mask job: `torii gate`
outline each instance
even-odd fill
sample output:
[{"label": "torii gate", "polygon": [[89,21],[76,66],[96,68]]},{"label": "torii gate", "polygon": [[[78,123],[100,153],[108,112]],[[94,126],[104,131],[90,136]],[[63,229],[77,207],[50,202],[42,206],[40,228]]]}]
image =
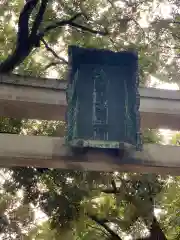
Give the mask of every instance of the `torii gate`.
[{"label": "torii gate", "polygon": [[[176,146],[159,145],[155,144],[148,144],[144,145],[144,149],[148,154],[141,156],[135,155],[140,159],[136,162],[130,160],[117,163],[116,159],[111,156],[107,156],[96,152],[92,152],[79,158],[72,156],[72,154],[64,144],[64,139],[57,137],[31,136],[22,136],[11,134],[0,134],[0,167],[21,166],[27,166],[70,169],[102,171],[118,171],[149,172],[154,172],[160,174],[165,174],[180,175],[180,147]],[[39,79],[28,77],[24,77],[16,75],[0,75],[0,115],[8,117],[51,120],[64,120],[64,116],[66,108],[66,100],[65,95],[66,81],[51,79]],[[180,91],[158,90],[160,89],[139,88],[141,98],[140,102],[141,124],[142,128],[169,128],[175,130],[180,130]]]}]

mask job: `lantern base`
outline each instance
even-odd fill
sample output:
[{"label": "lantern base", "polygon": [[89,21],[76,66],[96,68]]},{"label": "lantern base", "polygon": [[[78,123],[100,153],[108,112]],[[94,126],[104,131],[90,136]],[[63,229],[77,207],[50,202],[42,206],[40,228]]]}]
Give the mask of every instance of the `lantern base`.
[{"label": "lantern base", "polygon": [[103,148],[107,149],[105,148],[119,149],[120,145],[120,143],[115,141],[111,141],[95,140],[89,140],[79,139],[75,139],[71,141],[68,144],[72,147],[76,147],[80,148],[78,147],[87,148],[85,147],[94,148]]},{"label": "lantern base", "polygon": [[69,142],[68,143],[69,148],[70,147],[73,154],[74,155],[84,155],[92,151],[99,152],[110,155],[113,157],[117,157],[120,159],[124,159],[129,157],[132,153],[136,152],[136,146],[134,146],[128,143],[122,142],[111,141],[93,140],[92,140],[75,139]]}]

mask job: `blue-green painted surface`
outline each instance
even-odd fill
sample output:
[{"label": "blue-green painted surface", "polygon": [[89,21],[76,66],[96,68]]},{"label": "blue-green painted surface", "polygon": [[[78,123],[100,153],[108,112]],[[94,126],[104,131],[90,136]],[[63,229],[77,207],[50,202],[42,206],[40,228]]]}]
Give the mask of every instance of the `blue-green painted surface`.
[{"label": "blue-green painted surface", "polygon": [[73,146],[105,148],[119,148],[119,142],[124,142],[136,146],[137,149],[141,149],[142,145],[141,141],[140,126],[139,109],[140,99],[138,91],[139,80],[138,77],[138,58],[135,52],[119,52],[117,53],[105,50],[87,49],[81,48],[74,46],[69,46],[69,60],[70,64],[67,94],[67,100],[68,104],[67,113],[67,127],[66,144]]}]

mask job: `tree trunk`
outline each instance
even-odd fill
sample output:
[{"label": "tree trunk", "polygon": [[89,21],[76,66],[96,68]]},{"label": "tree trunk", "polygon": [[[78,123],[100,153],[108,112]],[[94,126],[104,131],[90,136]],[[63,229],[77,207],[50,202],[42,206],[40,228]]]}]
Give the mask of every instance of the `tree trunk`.
[{"label": "tree trunk", "polygon": [[31,52],[33,47],[32,46],[34,45],[30,45],[30,47],[27,47],[27,46],[23,48],[21,47],[17,47],[13,54],[8,57],[5,61],[0,64],[0,73],[8,73],[12,72],[15,68],[16,67],[22,63],[30,53]]},{"label": "tree trunk", "polygon": [[150,236],[144,239],[145,240],[167,240],[167,239],[160,226],[158,222],[155,217],[154,217],[150,230]]}]

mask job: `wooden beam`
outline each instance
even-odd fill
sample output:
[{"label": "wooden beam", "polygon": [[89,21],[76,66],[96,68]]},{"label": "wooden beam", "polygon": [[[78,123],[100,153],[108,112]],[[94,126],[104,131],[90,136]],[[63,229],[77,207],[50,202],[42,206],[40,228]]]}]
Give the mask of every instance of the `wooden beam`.
[{"label": "wooden beam", "polygon": [[65,95],[66,83],[67,82],[53,79],[33,78],[31,77],[24,77],[16,75],[0,75],[0,116],[4,116],[8,117],[33,119],[54,120],[63,120],[65,112],[66,106],[66,97]]},{"label": "wooden beam", "polygon": [[115,171],[127,171],[144,173],[147,172],[154,172],[158,174],[163,174],[180,175],[180,147],[176,146],[169,146],[149,144],[145,145],[143,153],[138,152],[134,153],[126,159],[122,160],[117,159],[117,158],[100,153],[91,151],[86,155],[81,157],[72,157],[72,155],[64,145],[64,141],[63,138],[39,136],[22,136],[7,134],[0,134],[0,167],[24,166],[25,167],[29,166],[47,168],[56,168],[73,170],[104,171],[108,172]]},{"label": "wooden beam", "polygon": [[[16,75],[0,75],[0,116],[3,116],[19,118],[40,119],[51,120],[64,120],[64,117],[66,109],[66,98],[65,93],[66,85],[66,81],[54,79],[46,79],[27,77],[23,77]],[[142,128],[168,128],[176,130],[180,130],[180,91],[163,90],[159,89],[140,88],[139,90],[141,98],[140,101],[141,123]]]}]

